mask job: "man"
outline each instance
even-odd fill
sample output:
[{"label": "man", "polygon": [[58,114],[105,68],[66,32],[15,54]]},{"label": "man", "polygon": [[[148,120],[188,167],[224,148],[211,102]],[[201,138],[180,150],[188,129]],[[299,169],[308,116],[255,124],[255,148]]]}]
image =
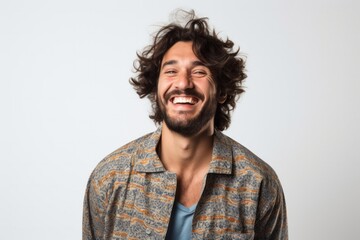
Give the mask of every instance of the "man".
[{"label": "man", "polygon": [[285,203],[281,185],[274,171],[264,162],[240,144],[220,132],[230,125],[230,111],[234,108],[237,97],[243,92],[242,83],[246,76],[244,72],[244,61],[233,48],[233,42],[229,40],[224,41],[219,38],[214,31],[210,31],[205,18],[196,18],[189,13],[189,21],[183,26],[173,23],[161,28],[154,38],[153,44],[149,46],[138,56],[137,77],[130,80],[140,97],[148,96],[152,103],[153,113],[150,117],[160,126],[156,131],[131,142],[110,154],[96,167],[89,180],[84,203],[83,230],[83,239],[287,239],[287,223]]}]

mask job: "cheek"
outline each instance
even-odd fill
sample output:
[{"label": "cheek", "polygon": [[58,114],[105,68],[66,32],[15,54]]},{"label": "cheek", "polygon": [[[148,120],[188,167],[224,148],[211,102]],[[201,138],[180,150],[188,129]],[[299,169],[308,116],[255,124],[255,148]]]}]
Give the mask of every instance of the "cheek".
[{"label": "cheek", "polygon": [[157,85],[157,94],[159,95],[161,92],[163,88],[163,81],[159,79]]},{"label": "cheek", "polygon": [[168,91],[171,86],[171,81],[168,81],[164,79],[160,79],[158,82],[157,90],[157,94],[160,96],[164,96],[164,94]]},{"label": "cheek", "polygon": [[207,84],[208,84],[207,88],[208,86],[208,91],[210,94],[210,95],[214,96],[212,95],[216,95],[216,84],[214,80],[212,79],[214,78],[209,78]]},{"label": "cheek", "polygon": [[157,87],[156,97],[158,102],[162,102],[164,101],[164,97],[166,92],[166,86],[162,85],[164,84],[159,83]]},{"label": "cheek", "polygon": [[206,91],[210,97],[216,97],[216,92],[217,94],[216,87],[213,85],[208,85],[206,89]]}]

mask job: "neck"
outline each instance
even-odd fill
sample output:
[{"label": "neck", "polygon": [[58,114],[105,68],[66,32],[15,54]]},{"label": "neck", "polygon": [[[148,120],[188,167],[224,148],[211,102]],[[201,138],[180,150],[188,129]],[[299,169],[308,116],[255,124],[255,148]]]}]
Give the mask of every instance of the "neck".
[{"label": "neck", "polygon": [[207,171],[212,154],[213,139],[214,129],[211,121],[207,124],[210,126],[205,126],[198,134],[188,137],[172,131],[163,122],[162,134],[159,149],[159,155],[165,167],[168,171],[176,173],[178,175],[182,175],[185,173],[190,174],[196,171]]}]

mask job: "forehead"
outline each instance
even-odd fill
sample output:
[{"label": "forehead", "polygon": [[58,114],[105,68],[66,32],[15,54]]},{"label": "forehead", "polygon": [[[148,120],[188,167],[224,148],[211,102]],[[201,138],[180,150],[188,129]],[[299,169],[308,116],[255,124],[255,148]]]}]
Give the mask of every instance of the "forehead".
[{"label": "forehead", "polygon": [[164,55],[162,61],[163,64],[165,61],[179,59],[188,59],[192,61],[197,60],[197,61],[200,59],[198,59],[193,51],[193,43],[189,41],[189,42],[180,41],[176,43],[170,48],[168,50]]}]

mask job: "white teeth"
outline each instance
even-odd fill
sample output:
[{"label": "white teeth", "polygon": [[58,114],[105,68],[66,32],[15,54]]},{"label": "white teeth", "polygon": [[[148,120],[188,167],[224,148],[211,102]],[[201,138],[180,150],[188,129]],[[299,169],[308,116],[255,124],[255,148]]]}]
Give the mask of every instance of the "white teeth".
[{"label": "white teeth", "polygon": [[195,104],[197,101],[192,97],[174,97],[173,99],[173,103],[176,104],[180,103],[181,104],[187,104],[185,103],[191,104]]}]

